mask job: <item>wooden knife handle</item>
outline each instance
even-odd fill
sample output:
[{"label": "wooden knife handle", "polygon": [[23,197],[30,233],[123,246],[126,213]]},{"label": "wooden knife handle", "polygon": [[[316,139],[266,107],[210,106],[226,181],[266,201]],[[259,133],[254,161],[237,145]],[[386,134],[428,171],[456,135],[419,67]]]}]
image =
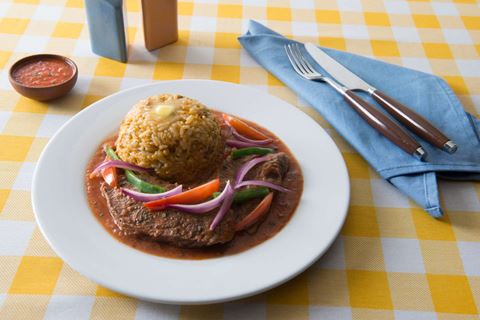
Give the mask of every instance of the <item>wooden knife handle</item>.
[{"label": "wooden knife handle", "polygon": [[353,109],[375,129],[396,145],[409,154],[417,157],[423,160],[425,153],[421,145],[406,132],[397,124],[380,111],[361,98],[351,90],[346,90],[344,96],[345,100],[350,104]]},{"label": "wooden knife handle", "polygon": [[[374,90],[371,94],[374,99],[378,103],[388,112],[400,122],[412,131],[422,138],[438,148],[445,149],[447,142],[451,140],[424,118],[398,101],[378,90]],[[457,149],[455,148],[452,153]]]}]

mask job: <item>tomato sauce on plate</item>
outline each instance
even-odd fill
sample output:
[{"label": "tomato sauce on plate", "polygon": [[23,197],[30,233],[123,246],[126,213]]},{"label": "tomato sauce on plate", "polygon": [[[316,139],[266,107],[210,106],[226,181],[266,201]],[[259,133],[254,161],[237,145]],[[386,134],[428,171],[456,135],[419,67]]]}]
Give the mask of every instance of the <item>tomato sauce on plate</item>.
[{"label": "tomato sauce on plate", "polygon": [[44,58],[40,60],[30,61],[18,67],[13,73],[13,79],[24,85],[32,87],[45,87],[57,85],[65,82],[71,78],[74,72],[71,66],[66,62],[60,59],[48,58]]}]

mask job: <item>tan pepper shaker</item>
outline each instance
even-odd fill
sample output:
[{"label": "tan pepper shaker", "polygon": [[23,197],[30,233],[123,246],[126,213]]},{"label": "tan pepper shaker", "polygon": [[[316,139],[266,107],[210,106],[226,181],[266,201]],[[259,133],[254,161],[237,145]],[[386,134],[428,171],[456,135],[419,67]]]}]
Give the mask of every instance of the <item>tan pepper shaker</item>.
[{"label": "tan pepper shaker", "polygon": [[174,42],[178,41],[178,30],[177,7],[177,0],[142,0],[142,10],[145,46],[149,51],[157,49]]}]

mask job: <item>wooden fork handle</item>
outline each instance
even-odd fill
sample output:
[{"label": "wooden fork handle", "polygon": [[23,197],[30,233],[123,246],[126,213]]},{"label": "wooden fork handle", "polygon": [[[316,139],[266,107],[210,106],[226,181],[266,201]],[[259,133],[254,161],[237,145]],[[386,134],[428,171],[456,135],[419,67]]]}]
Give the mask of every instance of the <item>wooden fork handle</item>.
[{"label": "wooden fork handle", "polygon": [[[412,131],[422,138],[438,148],[445,150],[447,143],[451,140],[424,118],[398,101],[390,97],[377,89],[370,93],[377,103],[378,103],[388,112],[399,121]],[[452,153],[455,152],[456,148],[452,151],[446,150]]]},{"label": "wooden fork handle", "polygon": [[344,98],[357,113],[371,126],[393,143],[409,154],[423,160],[426,154],[421,145],[397,124],[380,111],[361,98],[351,90],[346,90],[344,93]]}]

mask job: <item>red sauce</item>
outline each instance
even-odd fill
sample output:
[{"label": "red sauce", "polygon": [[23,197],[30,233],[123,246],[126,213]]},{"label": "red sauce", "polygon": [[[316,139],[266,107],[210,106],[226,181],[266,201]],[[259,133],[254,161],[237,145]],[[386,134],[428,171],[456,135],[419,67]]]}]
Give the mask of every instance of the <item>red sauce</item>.
[{"label": "red sauce", "polygon": [[50,58],[44,58],[40,60],[26,62],[17,68],[13,73],[13,78],[22,84],[31,87],[45,87],[57,85],[65,82],[73,76],[73,70],[71,66],[63,60]]}]

